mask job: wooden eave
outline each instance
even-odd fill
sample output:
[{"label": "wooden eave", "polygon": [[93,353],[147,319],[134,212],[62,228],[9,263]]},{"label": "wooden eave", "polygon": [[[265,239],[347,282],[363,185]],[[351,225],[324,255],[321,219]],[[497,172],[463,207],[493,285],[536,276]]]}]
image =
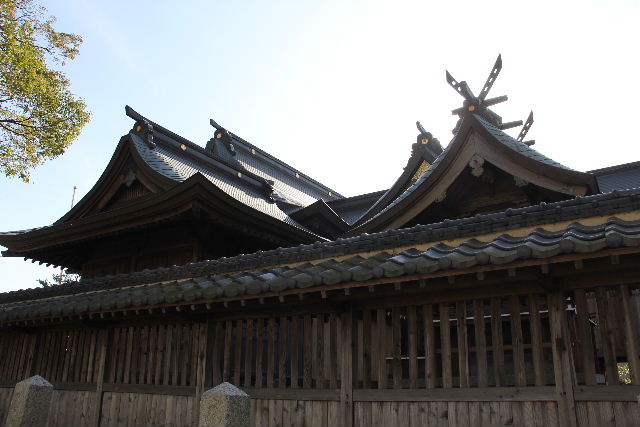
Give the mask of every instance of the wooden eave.
[{"label": "wooden eave", "polygon": [[[430,273],[378,278],[362,281],[350,281],[333,285],[322,285],[301,289],[288,289],[277,292],[269,291],[253,295],[247,294],[152,304],[78,312],[0,321],[0,327],[23,324],[27,326],[50,322],[58,323],[76,320],[121,319],[144,311],[151,315],[165,315],[169,313],[206,314],[225,319],[241,318],[249,313],[253,316],[273,316],[274,310],[293,308],[293,313],[306,313],[310,304],[319,309],[329,311],[336,309],[341,303],[350,304],[360,309],[378,307],[381,300],[386,308],[412,304],[440,303],[445,301],[493,297],[518,294],[523,295],[556,289],[569,290],[587,286],[603,285],[614,286],[637,282],[636,266],[640,259],[638,247],[627,248],[605,249],[591,253],[560,254],[548,259],[535,259],[516,261],[499,265],[488,265]],[[135,291],[137,287],[123,287],[121,291]],[[87,295],[84,291],[74,295]],[[514,280],[519,285],[514,288]]]},{"label": "wooden eave", "polygon": [[386,210],[381,205],[381,212],[367,221],[359,223],[344,235],[353,236],[361,233],[400,228],[442,196],[458,176],[469,166],[469,162],[475,157],[490,163],[509,174],[522,179],[531,184],[573,197],[597,193],[598,189],[595,177],[590,174],[562,168],[538,161],[513,150],[494,138],[478,121],[474,116],[470,115],[465,118],[460,130],[437,162],[424,180],[417,180],[415,188],[406,190],[411,192],[398,202],[390,201],[386,205],[395,204]]},{"label": "wooden eave", "polygon": [[64,246],[110,234],[116,233],[165,220],[194,209],[210,213],[212,217],[228,224],[232,224],[252,234],[256,234],[273,241],[290,239],[299,242],[312,242],[320,239],[316,236],[257,211],[248,212],[249,208],[219,189],[202,175],[198,173],[188,179],[163,192],[141,198],[116,209],[71,221],[59,223],[22,234],[2,236],[1,243],[9,248],[4,255],[13,256],[27,256],[31,253],[45,249]]},{"label": "wooden eave", "polygon": [[133,162],[136,168],[134,177],[154,193],[167,189],[175,185],[175,181],[153,170],[142,158],[132,142],[129,133],[121,138],[109,163],[98,180],[87,194],[69,211],[53,224],[59,224],[79,219],[88,215],[102,204],[106,203],[109,199],[126,179],[125,175],[129,160]]},{"label": "wooden eave", "polygon": [[401,174],[395,182],[361,217],[356,221],[355,226],[363,223],[374,216],[383,209],[412,184],[412,179],[424,161],[426,161],[423,156],[422,152],[417,153],[414,151],[408,161]]},{"label": "wooden eave", "polygon": [[328,223],[341,233],[345,231],[350,227],[325,201],[321,199],[304,208],[298,210],[290,214],[290,217],[302,224],[306,224],[307,220],[311,219],[315,217],[319,217],[324,221]]}]

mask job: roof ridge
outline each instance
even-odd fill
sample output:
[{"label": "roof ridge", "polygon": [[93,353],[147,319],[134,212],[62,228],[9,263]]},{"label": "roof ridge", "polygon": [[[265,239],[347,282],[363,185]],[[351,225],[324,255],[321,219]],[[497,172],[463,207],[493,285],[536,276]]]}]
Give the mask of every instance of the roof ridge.
[{"label": "roof ridge", "polygon": [[636,168],[640,168],[640,161],[633,162],[625,163],[623,164],[610,166],[596,169],[587,171],[589,173],[596,175],[603,175],[608,173],[625,171]]},{"label": "roof ridge", "polygon": [[[135,120],[147,121],[148,123],[152,124],[154,132],[158,132],[179,142],[184,144],[188,147],[216,161],[218,161],[231,168],[238,169],[238,165],[233,165],[224,159],[207,150],[203,147],[151,120],[136,111],[128,105],[124,108],[127,115]],[[229,134],[235,139],[247,145],[250,149],[254,149],[269,159],[281,165],[285,166],[293,172],[298,173],[303,176],[314,185],[330,192],[333,196],[344,197],[339,193],[321,183],[296,169],[262,149],[248,142],[234,133],[229,131]],[[252,173],[244,169],[238,171]],[[265,178],[257,176],[261,179]]]},{"label": "roof ridge", "polygon": [[253,149],[263,155],[268,159],[286,168],[295,174],[296,173],[305,178],[313,184],[318,186],[327,191],[332,193],[333,196],[337,196],[343,198],[345,197],[331,188],[325,185],[290,165],[271,154],[249,142],[244,139],[236,134],[230,131],[228,131],[231,136],[238,141],[242,143],[247,145],[249,149]]},{"label": "roof ridge", "polygon": [[[509,143],[514,144],[514,146],[510,147],[503,141],[497,138],[499,142],[511,149],[513,149],[517,147],[522,149],[516,150],[520,153],[537,161],[559,168],[575,172],[580,172],[558,162],[537,150],[527,145],[522,141],[520,141],[507,133],[503,130],[480,115],[476,114],[471,114],[485,129],[489,127],[492,129],[486,129],[490,132],[505,137]],[[526,153],[532,153],[541,158],[537,159]]]}]

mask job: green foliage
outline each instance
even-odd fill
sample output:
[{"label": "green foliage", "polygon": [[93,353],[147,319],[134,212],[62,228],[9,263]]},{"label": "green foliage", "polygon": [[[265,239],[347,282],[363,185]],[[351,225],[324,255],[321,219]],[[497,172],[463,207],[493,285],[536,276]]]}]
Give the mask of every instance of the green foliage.
[{"label": "green foliage", "polygon": [[71,274],[66,271],[59,271],[61,273],[53,274],[51,280],[45,279],[38,279],[38,283],[43,287],[49,287],[74,282],[80,281],[80,276],[76,274]]},{"label": "green foliage", "polygon": [[0,169],[7,177],[19,177],[28,183],[30,169],[49,159],[59,156],[70,146],[90,117],[83,100],[74,96],[69,90],[69,81],[64,73],[53,69],[49,65],[64,65],[64,60],[72,60],[77,56],[82,39],[78,35],[54,31],[55,18],[44,19],[45,8],[34,5],[32,0],[0,0]]}]

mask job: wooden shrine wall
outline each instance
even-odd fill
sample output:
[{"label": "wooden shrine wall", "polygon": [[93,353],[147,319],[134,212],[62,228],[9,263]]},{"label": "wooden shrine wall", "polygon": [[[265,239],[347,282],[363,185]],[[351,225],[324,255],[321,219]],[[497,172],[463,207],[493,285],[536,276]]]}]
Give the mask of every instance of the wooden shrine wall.
[{"label": "wooden shrine wall", "polygon": [[638,342],[638,306],[635,285],[569,289],[549,293],[521,291],[515,285],[508,294],[480,293],[406,300],[370,299],[347,304],[316,306],[313,311],[279,312],[259,316],[211,314],[206,321],[130,318],[114,323],[71,325],[0,332],[0,422],[4,422],[13,384],[37,372],[56,386],[50,412],[50,426],[128,426],[133,425],[196,426],[200,392],[225,380],[238,385],[252,396],[252,421],[255,426],[394,425],[528,425],[553,426],[569,424],[615,426],[640,425],[640,413],[636,397],[640,392],[640,364]]}]

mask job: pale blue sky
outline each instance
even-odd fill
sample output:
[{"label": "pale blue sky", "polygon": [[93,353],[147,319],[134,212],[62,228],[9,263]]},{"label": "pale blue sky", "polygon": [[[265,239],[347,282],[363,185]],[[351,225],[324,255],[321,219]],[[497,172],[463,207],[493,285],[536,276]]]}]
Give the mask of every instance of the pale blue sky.
[{"label": "pale blue sky", "polygon": [[[499,52],[505,64],[491,95],[509,94],[510,101],[494,108],[507,121],[524,119],[533,108],[536,121],[530,133],[539,151],[575,169],[584,170],[640,160],[639,138],[636,130],[640,67],[639,38],[640,7],[637,1],[438,2],[426,1],[226,1],[138,1],[48,1],[49,12],[58,17],[58,29],[81,34],[85,39],[78,59],[64,68],[73,82],[73,91],[85,99],[94,117],[67,154],[34,170],[32,185],[0,177],[0,231],[15,230],[51,224],[68,210],[73,186],[78,186],[80,198],[90,189],[108,162],[119,139],[133,124],[124,114],[124,104],[202,146],[212,135],[209,118],[347,196],[388,188],[403,168],[417,133],[414,123],[417,119],[446,145],[456,120],[449,112],[462,101],[444,81],[445,68],[459,80],[467,80],[477,94]],[[50,276],[51,269],[17,259],[0,258],[0,291],[36,286],[36,279]]]}]

